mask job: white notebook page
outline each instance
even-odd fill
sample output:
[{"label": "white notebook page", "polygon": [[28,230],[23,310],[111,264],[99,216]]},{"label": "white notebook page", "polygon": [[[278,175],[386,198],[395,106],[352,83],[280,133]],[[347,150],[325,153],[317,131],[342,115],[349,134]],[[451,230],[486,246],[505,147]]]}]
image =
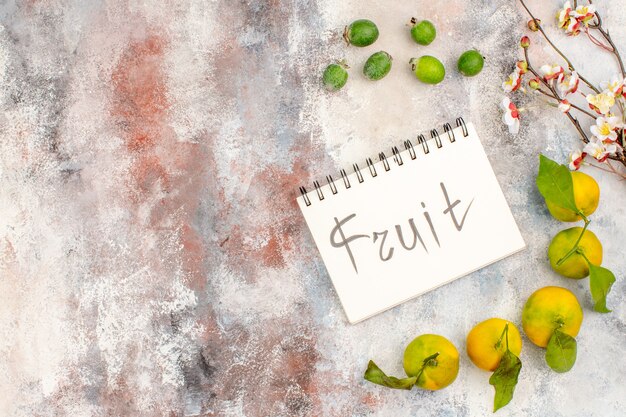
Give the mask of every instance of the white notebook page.
[{"label": "white notebook page", "polygon": [[389,170],[380,161],[374,164],[377,175],[373,178],[365,162],[358,163],[363,179],[361,184],[355,172],[348,174],[350,189],[346,188],[341,178],[333,178],[338,193],[334,194],[327,183],[320,188],[324,198],[321,202],[315,189],[306,193],[311,204],[307,206],[302,196],[296,198],[299,204],[350,323],[355,323],[483,267],[523,249],[525,245],[473,125],[468,122],[466,138],[461,128],[454,129],[455,142],[450,143],[447,134],[441,134],[442,147],[438,148],[433,140],[428,141],[429,154],[424,154],[422,147],[414,144],[415,159],[405,150],[401,153],[402,165],[397,164],[390,152],[386,152]]}]

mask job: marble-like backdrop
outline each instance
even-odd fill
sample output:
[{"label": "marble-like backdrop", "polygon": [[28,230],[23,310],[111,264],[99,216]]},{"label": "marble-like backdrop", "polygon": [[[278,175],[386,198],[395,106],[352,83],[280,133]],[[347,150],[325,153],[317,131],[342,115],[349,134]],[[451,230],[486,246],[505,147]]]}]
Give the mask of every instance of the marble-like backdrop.
[{"label": "marble-like backdrop", "polygon": [[[592,227],[605,244],[605,263],[619,276],[608,302],[615,312],[603,316],[592,311],[587,281],[570,282],[550,272],[545,253],[550,236],[563,227],[550,218],[533,183],[540,151],[563,162],[577,142],[576,133],[554,108],[530,108],[519,136],[512,138],[500,121],[501,83],[512,67],[527,17],[514,1],[443,1],[419,2],[300,0],[251,1],[6,1],[0,2],[0,416],[477,416],[490,414],[493,392],[486,373],[475,369],[463,353],[459,379],[443,392],[393,391],[363,382],[362,374],[370,357],[391,373],[400,374],[402,349],[414,336],[427,332],[442,333],[464,351],[464,336],[476,322],[496,315],[518,322],[524,301],[535,289],[548,284],[572,288],[584,305],[585,319],[579,338],[579,359],[573,371],[559,376],[547,370],[542,352],[525,339],[522,372],[513,402],[498,414],[513,416],[619,416],[625,411],[625,331],[624,184],[600,172],[589,171],[602,185],[602,200]],[[355,326],[347,324],[322,262],[294,201],[298,186],[460,115],[475,123],[528,246],[528,250]],[[576,41],[557,36],[559,44],[572,53],[579,69],[595,82],[609,77],[615,67],[610,55],[589,56]],[[416,82],[408,69],[408,58],[426,53],[439,56],[450,71],[443,83],[433,88]],[[344,24],[361,17],[373,18],[382,30],[378,43],[366,49],[345,48],[340,37]],[[344,91],[330,96],[319,87],[320,72],[331,60],[346,58],[354,69]],[[383,48],[394,56],[394,68],[388,78],[373,84],[359,77],[359,67],[369,54]],[[412,45],[403,24],[413,16],[431,19],[439,30],[437,41],[427,48]],[[626,13],[621,2],[596,2],[621,49],[626,52]],[[488,58],[485,70],[476,78],[461,78],[453,69],[457,55],[475,46]],[[544,22],[551,21],[559,2],[530,2]],[[538,55],[548,57],[549,49],[539,43]]]}]

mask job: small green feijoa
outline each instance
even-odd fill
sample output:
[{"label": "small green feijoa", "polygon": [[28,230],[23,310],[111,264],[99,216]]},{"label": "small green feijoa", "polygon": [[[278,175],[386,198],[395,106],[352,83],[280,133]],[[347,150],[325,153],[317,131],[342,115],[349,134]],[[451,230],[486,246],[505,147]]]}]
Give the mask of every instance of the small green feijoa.
[{"label": "small green feijoa", "polygon": [[421,45],[428,45],[433,42],[436,36],[436,31],[435,27],[431,21],[425,20],[418,21],[413,17],[410,22],[411,22],[411,36],[415,42]]},{"label": "small green feijoa", "polygon": [[460,73],[466,76],[474,76],[480,73],[483,68],[484,64],[484,57],[476,50],[468,50],[461,55],[458,60],[457,67]]},{"label": "small green feijoa", "polygon": [[340,90],[346,83],[348,79],[348,74],[346,70],[349,66],[343,62],[338,62],[340,63],[331,64],[327,66],[323,74],[322,78],[324,86],[326,90],[334,92]]},{"label": "small green feijoa", "polygon": [[392,65],[392,58],[387,52],[383,51],[379,51],[371,55],[367,60],[364,65],[363,72],[366,78],[373,80],[379,80],[383,78],[388,74],[391,69]]},{"label": "small green feijoa", "polygon": [[445,67],[436,57],[425,55],[418,58],[412,58],[409,62],[412,70],[417,78],[421,81],[428,84],[438,84],[445,78]]},{"label": "small green feijoa", "polygon": [[366,19],[354,20],[350,25],[345,27],[343,36],[348,45],[353,45],[359,47],[364,47],[372,44],[379,38],[379,31],[375,23]]}]

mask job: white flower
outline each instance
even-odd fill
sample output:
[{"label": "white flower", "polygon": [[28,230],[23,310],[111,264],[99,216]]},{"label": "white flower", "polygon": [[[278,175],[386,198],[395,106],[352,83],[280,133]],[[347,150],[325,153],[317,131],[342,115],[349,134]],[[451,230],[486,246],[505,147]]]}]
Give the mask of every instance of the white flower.
[{"label": "white flower", "polygon": [[587,5],[582,5],[578,6],[575,10],[570,11],[570,16],[581,22],[586,23],[594,17],[594,13],[596,12],[596,7],[592,4]]},{"label": "white flower", "polygon": [[558,24],[559,28],[564,29],[570,24],[571,17],[570,14],[572,10],[570,1],[566,1],[564,4],[563,8],[559,10],[557,14]]},{"label": "white flower", "polygon": [[623,95],[625,93],[624,89],[624,85],[626,82],[626,78],[624,78],[620,75],[616,75],[612,77],[610,82],[604,84],[605,89],[610,91],[616,97]]},{"label": "white flower", "polygon": [[594,18],[596,9],[592,4],[577,6],[576,9],[572,9],[571,2],[567,0],[564,4],[562,9],[557,13],[558,27],[564,30],[569,36],[577,36],[580,32],[580,25],[582,24],[587,27],[590,21]]},{"label": "white flower", "polygon": [[519,112],[517,108],[513,102],[506,96],[501,102],[501,106],[504,111],[503,118],[503,122],[508,126],[510,134],[517,134],[519,130],[520,124],[520,120]]},{"label": "white flower", "polygon": [[588,143],[587,143],[583,149],[583,152],[595,158],[598,162],[603,162],[611,155],[615,154],[617,148],[615,144],[606,144],[599,140],[593,139]]},{"label": "white flower", "polygon": [[569,155],[569,166],[570,170],[575,171],[579,169],[586,155],[586,153],[578,149]]},{"label": "white flower", "polygon": [[580,32],[580,21],[573,16],[576,12],[572,10],[571,3],[567,0],[557,14],[558,26],[561,29],[565,30],[566,34],[570,36],[577,36]]},{"label": "white flower", "polygon": [[570,36],[576,36],[581,33],[580,32],[580,21],[574,18],[570,19],[569,23],[565,29],[566,34]]},{"label": "white flower", "polygon": [[571,105],[568,100],[563,100],[558,104],[558,108],[561,112],[566,113],[570,111],[571,107]]},{"label": "white flower", "polygon": [[592,94],[587,94],[586,98],[592,109],[601,114],[605,115],[609,113],[612,107],[615,103],[615,98],[612,92],[608,89],[596,95]]},{"label": "white flower", "polygon": [[580,79],[576,71],[574,71],[570,74],[560,73],[557,78],[557,86],[561,94],[566,95],[570,93],[574,93],[577,91]]},{"label": "white flower", "polygon": [[502,87],[505,92],[511,92],[515,91],[520,88],[522,78],[518,66],[509,76],[507,80],[503,82]]},{"label": "white flower", "polygon": [[604,142],[608,141],[613,142],[617,140],[617,134],[616,130],[622,126],[621,122],[619,117],[615,116],[609,116],[605,117],[598,117],[596,120],[596,125],[592,125],[590,129],[592,134],[601,141]]},{"label": "white flower", "polygon": [[555,65],[554,66],[546,64],[540,67],[540,71],[542,74],[545,80],[549,80],[557,78],[560,74],[562,74],[564,70],[561,66]]}]

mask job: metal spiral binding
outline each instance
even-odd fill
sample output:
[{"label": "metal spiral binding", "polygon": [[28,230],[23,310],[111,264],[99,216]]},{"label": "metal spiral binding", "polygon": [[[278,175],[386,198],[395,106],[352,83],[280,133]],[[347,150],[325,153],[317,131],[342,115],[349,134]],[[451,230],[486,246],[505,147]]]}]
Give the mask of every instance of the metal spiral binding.
[{"label": "metal spiral binding", "polygon": [[379,159],[383,164],[385,171],[389,171],[390,170],[390,166],[384,153],[385,152],[380,152],[379,155]]},{"label": "metal spiral binding", "polygon": [[311,205],[311,202],[307,194],[306,188],[302,186],[300,186],[299,189],[304,201],[307,207]]},{"label": "metal spiral binding", "polygon": [[462,117],[460,117],[456,119],[457,128],[458,127],[462,127],[463,135],[465,137],[467,137],[469,135],[468,130],[464,121]]},{"label": "metal spiral binding", "polygon": [[399,166],[403,165],[403,161],[399,150],[395,145],[393,148],[392,146],[392,152],[394,159],[398,166]]},{"label": "metal spiral binding", "polygon": [[424,154],[428,154],[430,152],[429,147],[425,138],[424,135],[420,134],[417,139],[417,143],[422,145],[422,147]]},{"label": "metal spiral binding", "polygon": [[359,183],[363,183],[364,182],[364,178],[357,163],[353,163],[353,168],[359,182]]},{"label": "metal spiral binding", "polygon": [[435,140],[435,141],[437,148],[441,148],[443,145],[440,138],[438,131],[435,129],[430,130],[431,138]]},{"label": "metal spiral binding", "polygon": [[346,173],[345,169],[341,169],[340,172],[341,175],[346,189],[349,189],[351,186],[349,179]]},{"label": "metal spiral binding", "polygon": [[412,160],[415,160],[417,156],[414,149],[413,145],[410,140],[405,140],[404,143],[405,148],[409,153],[410,156]]},{"label": "metal spiral binding", "polygon": [[333,194],[337,194],[338,191],[333,179],[331,175],[327,175],[326,178],[328,184]]},{"label": "metal spiral binding", "polygon": [[[421,146],[424,154],[430,153],[430,148],[424,135],[421,134],[417,136],[416,144]],[[411,159],[414,160],[418,157],[413,144],[410,140],[405,140],[403,144]],[[404,162],[401,155],[401,152],[396,145],[391,148],[393,159],[398,166],[402,166]],[[454,143],[456,139],[453,129],[450,123],[446,123],[442,126],[450,143]],[[436,128],[429,131],[431,138],[435,143],[438,149],[444,146]],[[370,174],[372,178],[378,177],[378,173],[375,166],[375,162],[371,158],[367,158],[366,163]],[[469,132],[463,118],[460,117],[456,119],[456,127],[462,129],[463,137],[467,137]],[[383,165],[384,170],[388,172],[391,168],[390,164],[384,152],[379,152],[378,159]],[[338,188],[331,175],[326,175],[326,181],[333,195],[338,193]],[[358,182],[362,184],[365,180],[358,163],[353,163],[353,171],[356,175]],[[344,169],[340,169],[340,174],[342,178],[345,189],[351,188],[351,184],[348,175]],[[324,195],[319,181],[314,181],[313,183],[317,196],[320,201],[324,200]],[[312,204],[304,186],[300,186],[299,190],[307,207]]]},{"label": "metal spiral binding", "polygon": [[445,123],[444,126],[444,131],[447,133],[450,143],[454,143],[456,139],[452,128],[450,124],[449,123]]},{"label": "metal spiral binding", "polygon": [[367,158],[367,160],[366,161],[372,177],[376,177],[377,176],[377,172],[374,166],[374,164],[371,158]]},{"label": "metal spiral binding", "polygon": [[320,201],[324,200],[324,196],[320,185],[318,181],[314,181],[314,186],[317,193],[318,197]]}]

